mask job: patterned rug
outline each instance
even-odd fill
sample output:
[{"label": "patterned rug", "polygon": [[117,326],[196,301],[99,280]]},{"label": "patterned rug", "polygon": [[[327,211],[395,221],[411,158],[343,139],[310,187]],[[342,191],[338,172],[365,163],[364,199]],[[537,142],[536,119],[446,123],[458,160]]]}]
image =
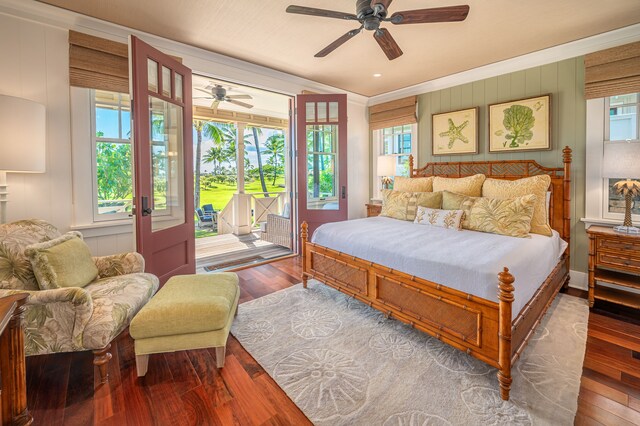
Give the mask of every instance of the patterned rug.
[{"label": "patterned rug", "polygon": [[495,369],[423,333],[392,319],[386,319],[383,314],[318,282],[310,281],[308,290],[303,289],[301,284],[240,305],[238,316],[231,332],[315,425],[572,425],[576,410],[586,339],[588,308],[585,300],[562,294],[557,297],[513,371],[513,382],[510,402],[501,401]]}]

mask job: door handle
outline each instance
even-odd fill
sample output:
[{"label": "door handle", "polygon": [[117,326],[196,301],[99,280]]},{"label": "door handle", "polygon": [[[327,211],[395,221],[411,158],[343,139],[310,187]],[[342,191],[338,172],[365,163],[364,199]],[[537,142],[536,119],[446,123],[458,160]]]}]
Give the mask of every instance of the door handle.
[{"label": "door handle", "polygon": [[142,216],[146,216],[151,215],[153,211],[148,205],[148,197],[142,195],[141,200],[141,208],[142,206],[141,212]]},{"label": "door handle", "polygon": [[346,198],[346,186],[342,186],[341,189],[341,198],[344,199]]}]

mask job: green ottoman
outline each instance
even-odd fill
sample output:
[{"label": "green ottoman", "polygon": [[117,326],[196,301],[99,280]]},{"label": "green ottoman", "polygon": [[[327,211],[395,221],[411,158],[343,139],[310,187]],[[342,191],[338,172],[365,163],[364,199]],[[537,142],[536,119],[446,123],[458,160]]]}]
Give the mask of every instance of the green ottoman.
[{"label": "green ottoman", "polygon": [[224,365],[226,343],[233,319],[236,314],[240,292],[237,275],[233,273],[217,273],[213,274],[175,276],[169,279],[153,298],[137,314],[130,323],[130,333],[135,341],[135,349],[137,373],[139,377],[146,375],[148,365],[148,358],[150,354],[216,347],[216,366],[221,369]]}]

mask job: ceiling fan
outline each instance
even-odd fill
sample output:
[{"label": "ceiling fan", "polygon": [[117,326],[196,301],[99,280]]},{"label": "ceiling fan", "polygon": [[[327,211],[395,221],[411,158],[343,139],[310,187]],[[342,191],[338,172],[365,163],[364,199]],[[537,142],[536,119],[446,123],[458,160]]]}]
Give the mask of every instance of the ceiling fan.
[{"label": "ceiling fan", "polygon": [[324,17],[357,21],[362,25],[358,29],[351,30],[317,53],[314,57],[324,57],[359,33],[364,29],[374,32],[374,37],[390,61],[404,54],[387,29],[379,27],[382,22],[390,22],[396,25],[444,22],[453,22],[466,20],[469,10],[469,5],[464,5],[395,12],[388,18],[388,8],[393,0],[356,0],[356,14],[292,5],[287,7],[286,12],[291,13]]},{"label": "ceiling fan", "polygon": [[197,90],[206,93],[208,97],[199,97],[193,99],[213,99],[211,106],[212,109],[216,110],[221,102],[228,102],[246,108],[253,108],[253,105],[237,100],[240,99],[252,99],[251,95],[227,95],[227,89],[221,85],[212,83],[203,89],[199,88],[194,88]]}]

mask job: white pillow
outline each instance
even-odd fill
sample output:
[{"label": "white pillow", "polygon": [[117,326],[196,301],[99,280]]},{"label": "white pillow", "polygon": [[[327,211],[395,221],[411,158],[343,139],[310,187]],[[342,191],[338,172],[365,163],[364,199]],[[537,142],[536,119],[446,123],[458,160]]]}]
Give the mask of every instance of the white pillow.
[{"label": "white pillow", "polygon": [[464,210],[446,210],[427,208],[429,207],[418,206],[416,216],[414,223],[441,227],[447,229],[453,229],[460,230],[462,219],[464,215]]}]

